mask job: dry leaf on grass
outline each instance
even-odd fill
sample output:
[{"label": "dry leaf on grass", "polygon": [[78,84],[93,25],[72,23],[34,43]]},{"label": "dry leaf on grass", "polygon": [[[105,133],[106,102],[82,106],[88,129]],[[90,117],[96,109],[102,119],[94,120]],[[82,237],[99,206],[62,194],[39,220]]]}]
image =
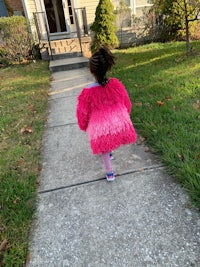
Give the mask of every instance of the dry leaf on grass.
[{"label": "dry leaf on grass", "polygon": [[135,103],[136,107],[138,107],[142,106],[142,102],[137,102]]},{"label": "dry leaf on grass", "polygon": [[22,133],[20,134],[26,134],[34,132],[33,131],[31,127],[26,126],[22,128],[21,128],[20,132]]},{"label": "dry leaf on grass", "polygon": [[164,104],[164,102],[162,101],[157,101],[158,106],[163,106]]},{"label": "dry leaf on grass", "polygon": [[200,101],[198,99],[193,105],[193,109],[197,110],[198,108],[199,110],[200,105]]},{"label": "dry leaf on grass", "polygon": [[31,105],[29,105],[28,108],[31,112],[36,113],[36,112],[35,108]]},{"label": "dry leaf on grass", "polygon": [[0,251],[3,251],[5,248],[7,244],[7,240],[5,239],[1,242],[0,247]]}]

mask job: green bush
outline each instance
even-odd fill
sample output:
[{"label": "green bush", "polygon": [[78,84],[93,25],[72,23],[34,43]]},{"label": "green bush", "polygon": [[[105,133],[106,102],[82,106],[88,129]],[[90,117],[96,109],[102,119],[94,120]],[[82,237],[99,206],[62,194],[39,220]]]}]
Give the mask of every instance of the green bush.
[{"label": "green bush", "polygon": [[1,45],[0,62],[9,62],[10,64],[14,62],[21,62],[28,58],[32,52],[33,42],[32,36],[30,32],[29,31],[29,26],[27,20],[22,16],[12,16],[10,17],[1,17],[0,20],[0,35]]},{"label": "green bush", "polygon": [[117,47],[119,43],[118,39],[116,35],[116,31],[117,29],[115,25],[116,20],[116,16],[114,13],[114,7],[110,0],[100,0],[95,13],[95,19],[94,23],[93,23],[90,28],[94,33],[94,37],[93,39],[91,48],[93,52],[97,49],[102,45],[105,45],[111,48],[113,48]]}]

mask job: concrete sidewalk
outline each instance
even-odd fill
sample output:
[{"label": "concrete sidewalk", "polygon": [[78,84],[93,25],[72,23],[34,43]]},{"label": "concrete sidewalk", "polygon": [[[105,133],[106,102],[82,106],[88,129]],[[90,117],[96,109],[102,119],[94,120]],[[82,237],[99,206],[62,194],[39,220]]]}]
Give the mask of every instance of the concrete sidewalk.
[{"label": "concrete sidewalk", "polygon": [[32,231],[30,246],[31,253],[29,267],[112,267],[139,267],[154,266],[173,267],[200,266],[200,214],[189,208],[189,198],[183,191],[178,183],[165,173],[164,167],[159,162],[149,151],[147,147],[139,144],[125,146],[115,151],[112,163],[117,176],[115,181],[108,183],[104,177],[104,170],[100,157],[92,155],[86,135],[78,129],[75,115],[76,97],[83,87],[93,80],[86,68],[76,70],[64,71],[53,74],[53,79],[49,99],[49,115],[48,123],[44,138],[43,168],[38,195],[38,204],[35,222]]}]

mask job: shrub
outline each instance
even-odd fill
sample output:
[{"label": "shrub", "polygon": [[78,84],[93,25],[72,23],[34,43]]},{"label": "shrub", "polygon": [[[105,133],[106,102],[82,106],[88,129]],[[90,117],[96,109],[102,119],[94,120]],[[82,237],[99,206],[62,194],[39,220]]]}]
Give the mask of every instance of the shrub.
[{"label": "shrub", "polygon": [[13,16],[9,17],[4,17],[0,18],[0,34],[1,50],[4,53],[0,53],[0,60],[1,62],[6,60],[6,61],[10,63],[17,62],[21,62],[28,58],[31,54],[32,49],[33,45],[33,42],[31,34],[29,31],[29,26],[27,20],[22,16]]},{"label": "shrub", "polygon": [[94,51],[100,47],[101,45],[105,45],[111,48],[113,48],[117,47],[119,43],[118,39],[116,35],[116,31],[117,29],[115,25],[116,17],[114,13],[114,7],[110,0],[100,0],[95,13],[95,19],[94,23],[90,27],[93,32],[94,32],[94,36],[91,47],[92,51]]}]

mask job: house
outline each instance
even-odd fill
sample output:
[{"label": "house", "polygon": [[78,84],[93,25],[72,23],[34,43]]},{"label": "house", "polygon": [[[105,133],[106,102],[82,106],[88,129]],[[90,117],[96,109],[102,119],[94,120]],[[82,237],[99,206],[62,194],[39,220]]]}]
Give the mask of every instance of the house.
[{"label": "house", "polygon": [[[51,53],[59,53],[72,52],[80,49],[85,51],[89,49],[91,40],[90,35],[89,28],[95,17],[95,11],[99,1],[97,0],[14,0],[0,0],[5,2],[12,10],[14,15],[24,15],[30,22],[32,32],[39,40],[41,44],[51,50]],[[130,6],[132,13],[137,16],[141,16],[143,8],[152,5],[152,0],[125,0],[126,4]],[[118,0],[112,0],[114,7],[118,6],[120,1]]]}]

